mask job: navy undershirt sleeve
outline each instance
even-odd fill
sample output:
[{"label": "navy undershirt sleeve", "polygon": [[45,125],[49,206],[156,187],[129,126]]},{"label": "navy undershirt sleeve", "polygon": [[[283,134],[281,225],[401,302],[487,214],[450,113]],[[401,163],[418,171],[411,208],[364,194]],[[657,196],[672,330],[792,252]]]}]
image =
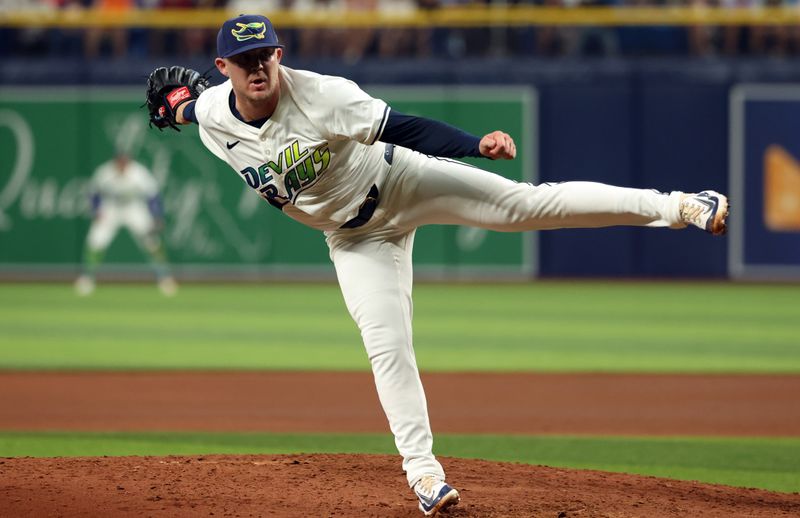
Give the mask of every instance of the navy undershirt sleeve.
[{"label": "navy undershirt sleeve", "polygon": [[195,101],[189,101],[185,106],[183,112],[183,117],[187,120],[196,123],[198,123],[195,112]]},{"label": "navy undershirt sleeve", "polygon": [[383,131],[378,140],[387,143],[399,145],[425,154],[445,158],[482,157],[479,151],[480,138],[470,134],[448,124],[439,121],[404,114],[391,110],[389,114]]},{"label": "navy undershirt sleeve", "polygon": [[92,212],[92,215],[96,215],[99,208],[100,208],[101,202],[101,197],[99,193],[93,193],[91,196],[90,200]]},{"label": "navy undershirt sleeve", "polygon": [[155,195],[148,200],[148,207],[150,211],[152,216],[159,219],[163,217],[163,205],[161,199],[159,195]]}]

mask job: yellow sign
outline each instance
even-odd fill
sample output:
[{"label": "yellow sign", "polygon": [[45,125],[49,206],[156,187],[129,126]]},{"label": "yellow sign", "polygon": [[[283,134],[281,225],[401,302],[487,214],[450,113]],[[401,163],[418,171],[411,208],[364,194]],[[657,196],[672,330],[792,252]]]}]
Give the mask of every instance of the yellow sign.
[{"label": "yellow sign", "polygon": [[779,145],[770,145],[766,151],[764,157],[764,221],[767,228],[773,231],[800,231],[800,164],[792,155]]}]

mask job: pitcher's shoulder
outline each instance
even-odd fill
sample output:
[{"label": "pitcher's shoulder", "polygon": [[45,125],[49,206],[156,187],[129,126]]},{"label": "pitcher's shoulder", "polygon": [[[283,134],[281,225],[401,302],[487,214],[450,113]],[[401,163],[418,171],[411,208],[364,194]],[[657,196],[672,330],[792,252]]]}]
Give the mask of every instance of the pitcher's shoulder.
[{"label": "pitcher's shoulder", "polygon": [[195,112],[201,125],[206,126],[210,124],[221,122],[223,116],[229,112],[229,100],[232,90],[231,80],[227,80],[221,84],[210,87],[203,92],[196,101],[195,108]]}]

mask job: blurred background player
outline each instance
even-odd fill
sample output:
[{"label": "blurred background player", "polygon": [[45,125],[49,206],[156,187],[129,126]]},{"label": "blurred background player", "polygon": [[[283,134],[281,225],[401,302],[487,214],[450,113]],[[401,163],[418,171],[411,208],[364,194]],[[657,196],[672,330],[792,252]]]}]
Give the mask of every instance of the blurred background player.
[{"label": "blurred background player", "polygon": [[93,218],[86,240],[82,273],[75,283],[77,294],[88,295],[94,291],[96,270],[103,258],[105,252],[121,227],[126,227],[131,233],[139,247],[148,254],[155,271],[159,288],[164,295],[170,296],[176,293],[177,285],[169,270],[160,233],[163,228],[163,213],[157,181],[145,166],[134,160],[124,151],[117,151],[114,158],[100,165],[95,171],[90,182],[92,214]]}]

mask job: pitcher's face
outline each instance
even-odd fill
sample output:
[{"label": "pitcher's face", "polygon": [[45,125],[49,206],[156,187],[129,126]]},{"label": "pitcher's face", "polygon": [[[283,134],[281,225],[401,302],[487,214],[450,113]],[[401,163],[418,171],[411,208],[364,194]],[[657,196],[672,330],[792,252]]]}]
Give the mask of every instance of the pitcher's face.
[{"label": "pitcher's face", "polygon": [[235,95],[240,99],[245,99],[252,103],[257,103],[271,100],[278,95],[279,87],[279,73],[283,49],[276,47],[268,47],[255,49],[226,58],[217,58],[215,63],[220,72],[231,80]]}]

